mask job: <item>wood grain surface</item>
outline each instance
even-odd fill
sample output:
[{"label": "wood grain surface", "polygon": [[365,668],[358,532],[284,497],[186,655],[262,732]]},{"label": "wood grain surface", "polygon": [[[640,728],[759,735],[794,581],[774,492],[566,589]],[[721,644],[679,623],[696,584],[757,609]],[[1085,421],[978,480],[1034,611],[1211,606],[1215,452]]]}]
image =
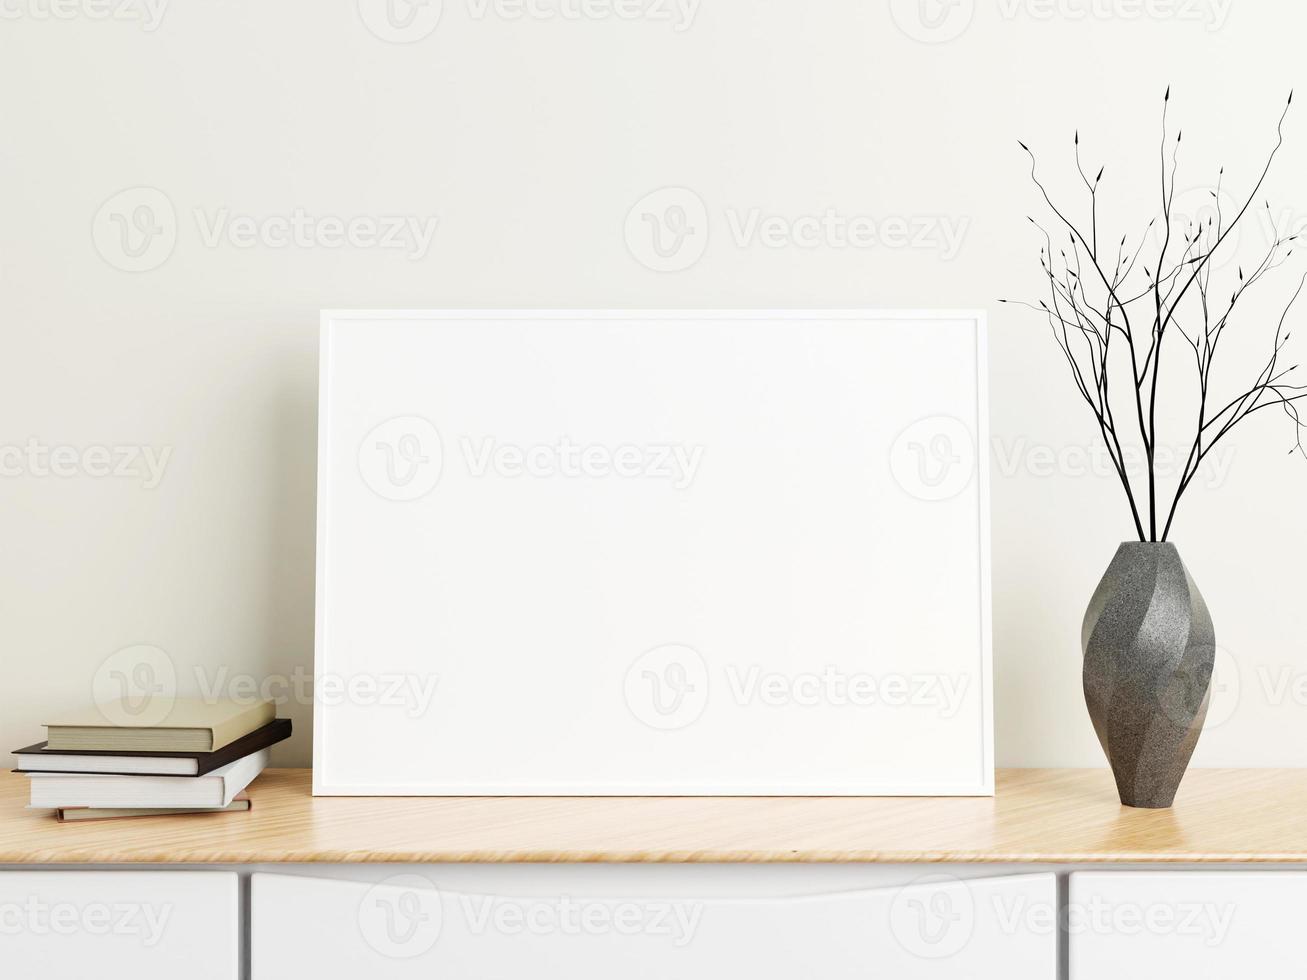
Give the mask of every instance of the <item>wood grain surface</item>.
[{"label": "wood grain surface", "polygon": [[268,770],[250,787],[253,811],[59,824],[50,811],[27,810],[28,780],[20,774],[0,773],[0,864],[57,863],[470,862],[1124,862],[1307,862],[1307,770],[1196,770],[1189,773],[1171,810],[1134,810],[1120,806],[1107,770],[999,770],[994,798],[313,798],[309,770]]}]

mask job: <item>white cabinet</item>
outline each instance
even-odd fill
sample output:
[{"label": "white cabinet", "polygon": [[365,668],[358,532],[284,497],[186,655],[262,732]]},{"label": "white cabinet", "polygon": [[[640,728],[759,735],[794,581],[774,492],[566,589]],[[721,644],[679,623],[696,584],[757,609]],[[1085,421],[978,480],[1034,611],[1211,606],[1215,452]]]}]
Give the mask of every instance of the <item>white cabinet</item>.
[{"label": "white cabinet", "polygon": [[[754,980],[865,980],[870,976],[964,980],[1055,980],[1063,923],[1071,980],[1153,980],[1162,975],[1204,980],[1297,976],[1302,972],[1296,942],[1307,901],[1307,872],[1184,869],[1071,872],[1062,907],[1053,873],[1023,874],[975,866],[725,865],[303,865],[290,874],[275,866],[251,874],[248,915],[252,980],[305,976],[325,980],[531,976],[540,980],[716,980],[734,976]],[[236,872],[161,869],[154,871],[0,871],[0,977],[48,980],[239,980],[242,920]]]},{"label": "white cabinet", "polygon": [[1302,976],[1301,927],[1307,905],[1307,872],[1187,871],[1074,873],[1070,877],[1068,924],[1071,980],[1153,980],[1168,976],[1194,980],[1241,980],[1245,978]]},{"label": "white cabinet", "polygon": [[0,873],[0,976],[38,980],[237,980],[239,965],[238,877],[233,873],[168,871],[146,872],[17,871]]},{"label": "white cabinet", "polygon": [[[679,880],[666,875],[643,896],[617,866],[607,878],[591,877],[588,894],[572,888],[577,882],[548,867],[535,867],[530,888],[510,893],[502,876],[478,877],[475,870],[444,876],[440,867],[380,871],[372,881],[259,873],[252,878],[251,945],[254,980],[310,975],[315,980],[423,977],[531,977],[543,980],[666,980],[718,980],[722,978],[864,980],[869,976],[987,980],[1052,980],[1056,975],[1056,888],[1053,874],[961,879],[922,870],[909,872],[900,886],[770,896],[737,880],[741,869],[722,865]],[[596,881],[612,886],[603,895],[593,891]],[[736,895],[724,893],[734,880]]]}]

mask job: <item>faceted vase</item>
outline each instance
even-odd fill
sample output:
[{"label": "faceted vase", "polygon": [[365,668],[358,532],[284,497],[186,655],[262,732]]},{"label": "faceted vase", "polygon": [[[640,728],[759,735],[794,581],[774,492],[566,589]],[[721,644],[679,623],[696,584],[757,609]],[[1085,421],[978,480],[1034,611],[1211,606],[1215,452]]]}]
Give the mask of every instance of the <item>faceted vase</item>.
[{"label": "faceted vase", "polygon": [[1082,626],[1083,688],[1091,720],[1112,769],[1122,804],[1134,807],[1169,808],[1192,755],[1205,718],[1215,654],[1214,630],[1206,605],[1172,543],[1125,542],[1118,549],[1091,600]]}]

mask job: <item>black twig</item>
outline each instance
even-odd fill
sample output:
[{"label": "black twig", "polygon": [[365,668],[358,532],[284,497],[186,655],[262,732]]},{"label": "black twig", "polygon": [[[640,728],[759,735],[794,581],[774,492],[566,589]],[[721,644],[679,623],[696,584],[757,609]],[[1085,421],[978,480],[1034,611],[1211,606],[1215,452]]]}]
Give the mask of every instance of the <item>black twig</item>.
[{"label": "black twig", "polygon": [[[1083,231],[1066,208],[1057,206],[1039,175],[1036,154],[1023,142],[1018,143],[1030,160],[1030,178],[1062,229],[1056,237],[1030,217],[1043,239],[1039,260],[1048,296],[1037,303],[1016,303],[1043,314],[1066,363],[1077,392],[1090,409],[1122,487],[1140,540],[1167,541],[1182,497],[1212,449],[1249,416],[1268,407],[1280,407],[1293,424],[1292,451],[1307,457],[1304,435],[1307,426],[1297,402],[1307,398],[1307,385],[1296,384],[1298,364],[1284,368],[1280,359],[1290,336],[1287,320],[1307,281],[1305,275],[1278,316],[1269,356],[1253,383],[1213,411],[1211,401],[1216,354],[1244,295],[1290,258],[1297,236],[1275,237],[1263,257],[1246,273],[1241,265],[1229,290],[1213,287],[1213,255],[1227,243],[1256,200],[1284,141],[1283,125],[1292,102],[1292,91],[1276,123],[1276,139],[1253,186],[1233,215],[1226,215],[1222,202],[1225,168],[1220,168],[1214,193],[1214,216],[1176,226],[1175,199],[1182,132],[1171,138],[1168,131],[1169,87],[1163,99],[1159,156],[1159,209],[1132,248],[1127,234],[1115,242],[1115,255],[1100,255],[1099,188],[1105,171],[1101,166],[1091,179],[1084,165],[1078,130],[1073,136],[1074,164],[1088,197],[1087,230]],[[1159,380],[1165,351],[1174,332],[1190,351],[1197,378],[1198,401],[1192,439],[1168,506],[1163,508],[1157,461]],[[1112,343],[1114,335],[1124,339],[1129,366],[1128,386],[1138,438],[1144,448],[1146,498],[1136,493],[1113,407],[1113,380],[1121,380]],[[1144,302],[1150,327],[1146,341],[1135,330],[1131,315]],[[1160,216],[1160,250],[1141,259],[1153,228]],[[1066,244],[1054,249],[1055,238]]]}]

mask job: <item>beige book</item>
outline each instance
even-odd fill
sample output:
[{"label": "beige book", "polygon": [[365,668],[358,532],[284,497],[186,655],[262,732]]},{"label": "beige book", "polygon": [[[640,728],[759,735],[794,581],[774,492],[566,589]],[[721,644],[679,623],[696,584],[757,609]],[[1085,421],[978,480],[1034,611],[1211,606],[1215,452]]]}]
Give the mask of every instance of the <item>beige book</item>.
[{"label": "beige book", "polygon": [[111,702],[59,717],[48,723],[48,746],[51,750],[146,752],[208,752],[215,751],[271,722],[275,716],[275,705],[270,700],[251,703],[178,698],[172,700],[165,715],[161,719],[157,701],[144,713],[124,701]]}]

